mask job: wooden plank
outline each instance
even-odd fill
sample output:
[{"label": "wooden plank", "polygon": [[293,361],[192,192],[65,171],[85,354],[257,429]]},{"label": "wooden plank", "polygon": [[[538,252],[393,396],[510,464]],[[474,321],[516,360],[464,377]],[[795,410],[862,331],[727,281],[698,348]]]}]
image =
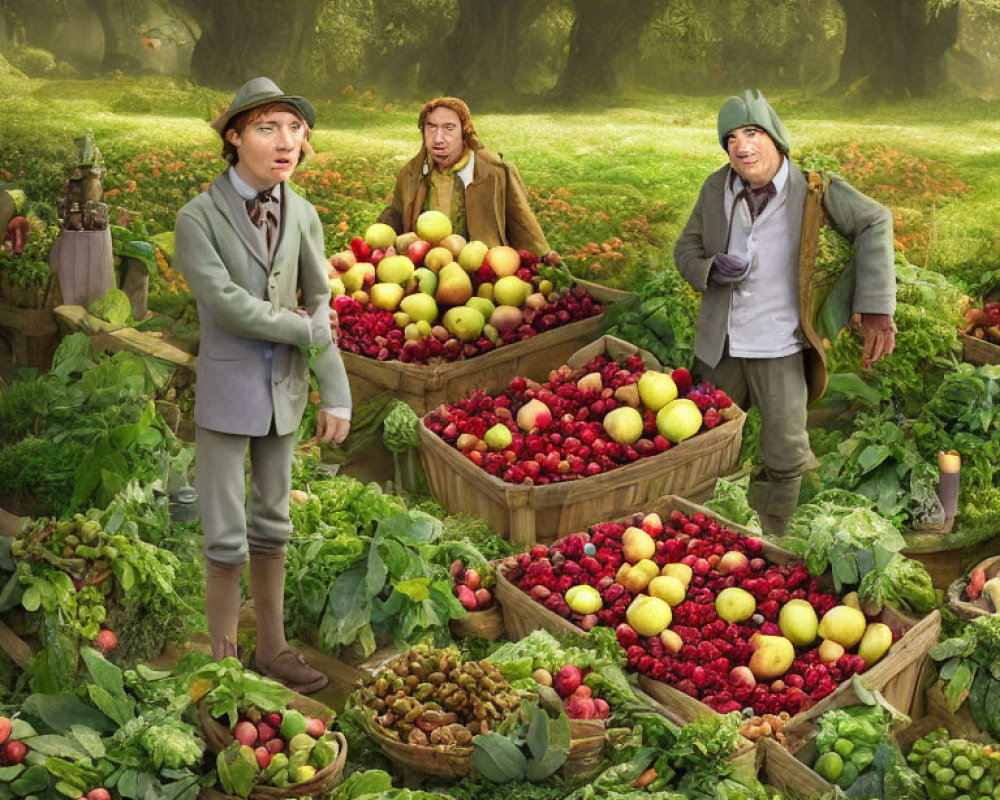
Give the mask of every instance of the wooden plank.
[{"label": "wooden plank", "polygon": [[183,350],[162,340],[159,336],[129,327],[115,329],[111,324],[90,314],[82,306],[60,305],[54,311],[55,316],[73,330],[83,331],[92,337],[95,346],[114,351],[125,349],[141,354],[159,358],[194,371],[196,363],[195,357]]}]

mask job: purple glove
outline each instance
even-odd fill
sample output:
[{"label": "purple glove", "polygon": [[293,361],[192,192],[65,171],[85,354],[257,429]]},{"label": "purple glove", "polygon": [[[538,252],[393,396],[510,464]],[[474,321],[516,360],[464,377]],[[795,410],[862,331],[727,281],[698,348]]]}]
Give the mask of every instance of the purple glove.
[{"label": "purple glove", "polygon": [[750,262],[738,256],[726,253],[719,253],[714,256],[710,276],[716,283],[725,284],[731,284],[740,282],[745,278],[749,270]]}]

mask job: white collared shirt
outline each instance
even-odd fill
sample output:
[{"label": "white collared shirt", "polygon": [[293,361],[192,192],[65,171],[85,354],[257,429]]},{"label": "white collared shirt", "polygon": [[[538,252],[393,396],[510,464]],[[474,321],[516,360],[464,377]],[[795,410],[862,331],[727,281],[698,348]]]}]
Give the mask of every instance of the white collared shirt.
[{"label": "white collared shirt", "polygon": [[799,320],[797,274],[800,230],[791,230],[789,223],[788,194],[789,164],[786,156],[773,179],[775,194],[756,218],[752,221],[747,201],[741,200],[733,204],[746,184],[735,172],[731,171],[725,187],[724,204],[731,233],[727,252],[750,261],[747,278],[733,286],[728,328],[730,356],[744,358],[775,358],[791,355],[804,349]]}]

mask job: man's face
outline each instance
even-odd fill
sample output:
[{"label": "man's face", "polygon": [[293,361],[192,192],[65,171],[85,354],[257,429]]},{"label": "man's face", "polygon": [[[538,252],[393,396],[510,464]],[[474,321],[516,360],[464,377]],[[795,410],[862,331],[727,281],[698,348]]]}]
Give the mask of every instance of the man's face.
[{"label": "man's face", "polygon": [[434,109],[425,119],[424,130],[424,144],[438,170],[443,170],[452,166],[459,161],[464,151],[464,145],[461,121],[458,113],[451,109],[443,106]]},{"label": "man's face", "polygon": [[297,115],[286,111],[272,111],[246,125],[241,133],[233,129],[228,130],[225,138],[237,148],[239,158],[235,168],[240,177],[258,191],[267,190],[279,183],[290,178],[299,161],[302,144],[307,135],[307,126]]},{"label": "man's face", "polygon": [[727,136],[727,149],[732,167],[743,180],[752,188],[760,188],[772,180],[780,167],[782,158],[773,140],[762,128],[755,126],[745,126],[733,130]]}]

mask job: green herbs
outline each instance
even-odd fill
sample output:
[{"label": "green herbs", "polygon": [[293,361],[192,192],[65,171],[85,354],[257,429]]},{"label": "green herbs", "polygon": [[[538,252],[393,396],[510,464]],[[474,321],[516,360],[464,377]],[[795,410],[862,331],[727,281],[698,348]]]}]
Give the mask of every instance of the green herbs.
[{"label": "green herbs", "polygon": [[676,270],[655,265],[648,265],[635,287],[628,287],[635,294],[625,300],[609,305],[603,319],[600,333],[618,337],[650,352],[662,364],[671,368],[690,367],[693,361],[693,346],[698,304],[697,296]]},{"label": "green herbs", "polygon": [[329,650],[358,641],[366,656],[375,650],[377,636],[391,636],[400,644],[414,642],[427,635],[442,644],[450,641],[448,621],[464,615],[464,610],[452,593],[450,576],[443,574],[430,562],[435,542],[440,535],[440,523],[428,515],[411,510],[382,518],[356,565],[338,577],[329,591],[329,603],[319,629],[320,646]]},{"label": "green herbs", "polygon": [[879,548],[873,567],[862,578],[858,588],[859,599],[866,610],[880,610],[884,604],[902,611],[920,614],[926,614],[941,604],[941,593],[933,587],[932,579],[921,562],[907,558],[898,553],[890,553]]},{"label": "green herbs", "polygon": [[278,712],[285,708],[292,695],[285,687],[275,681],[265,678],[245,669],[236,658],[229,658],[203,665],[187,675],[186,680],[192,700],[204,702],[212,716],[217,719],[226,718],[231,729],[236,723],[240,712],[255,708],[264,713]]},{"label": "green herbs", "polygon": [[835,451],[824,455],[815,474],[820,486],[848,490],[869,498],[879,513],[900,525],[904,520],[940,524],[943,520],[943,511],[936,494],[937,472],[935,466],[928,462],[919,448],[911,424],[897,416],[891,407],[876,414],[860,412],[853,421],[854,429],[850,436],[838,445]]},{"label": "green herbs", "polygon": [[944,694],[951,710],[957,710],[966,700],[978,726],[996,738],[1000,737],[1000,615],[983,615],[968,623],[960,635],[939,642],[931,648],[930,654],[933,659],[940,662],[939,676],[944,686]]},{"label": "green herbs", "polygon": [[471,755],[473,764],[479,774],[494,783],[506,783],[517,781],[541,782],[553,775],[565,762],[569,753],[570,735],[569,720],[564,710],[552,711],[532,701],[523,701],[517,713],[511,715],[492,731],[475,736],[473,740],[475,747]]},{"label": "green herbs", "polygon": [[836,591],[840,591],[844,585],[856,585],[874,565],[877,551],[897,552],[903,549],[905,542],[902,536],[889,521],[867,507],[868,500],[846,492],[820,492],[811,503],[800,505],[789,520],[786,537],[781,541],[784,547],[803,556],[805,565],[813,575],[819,575],[831,568]]}]

